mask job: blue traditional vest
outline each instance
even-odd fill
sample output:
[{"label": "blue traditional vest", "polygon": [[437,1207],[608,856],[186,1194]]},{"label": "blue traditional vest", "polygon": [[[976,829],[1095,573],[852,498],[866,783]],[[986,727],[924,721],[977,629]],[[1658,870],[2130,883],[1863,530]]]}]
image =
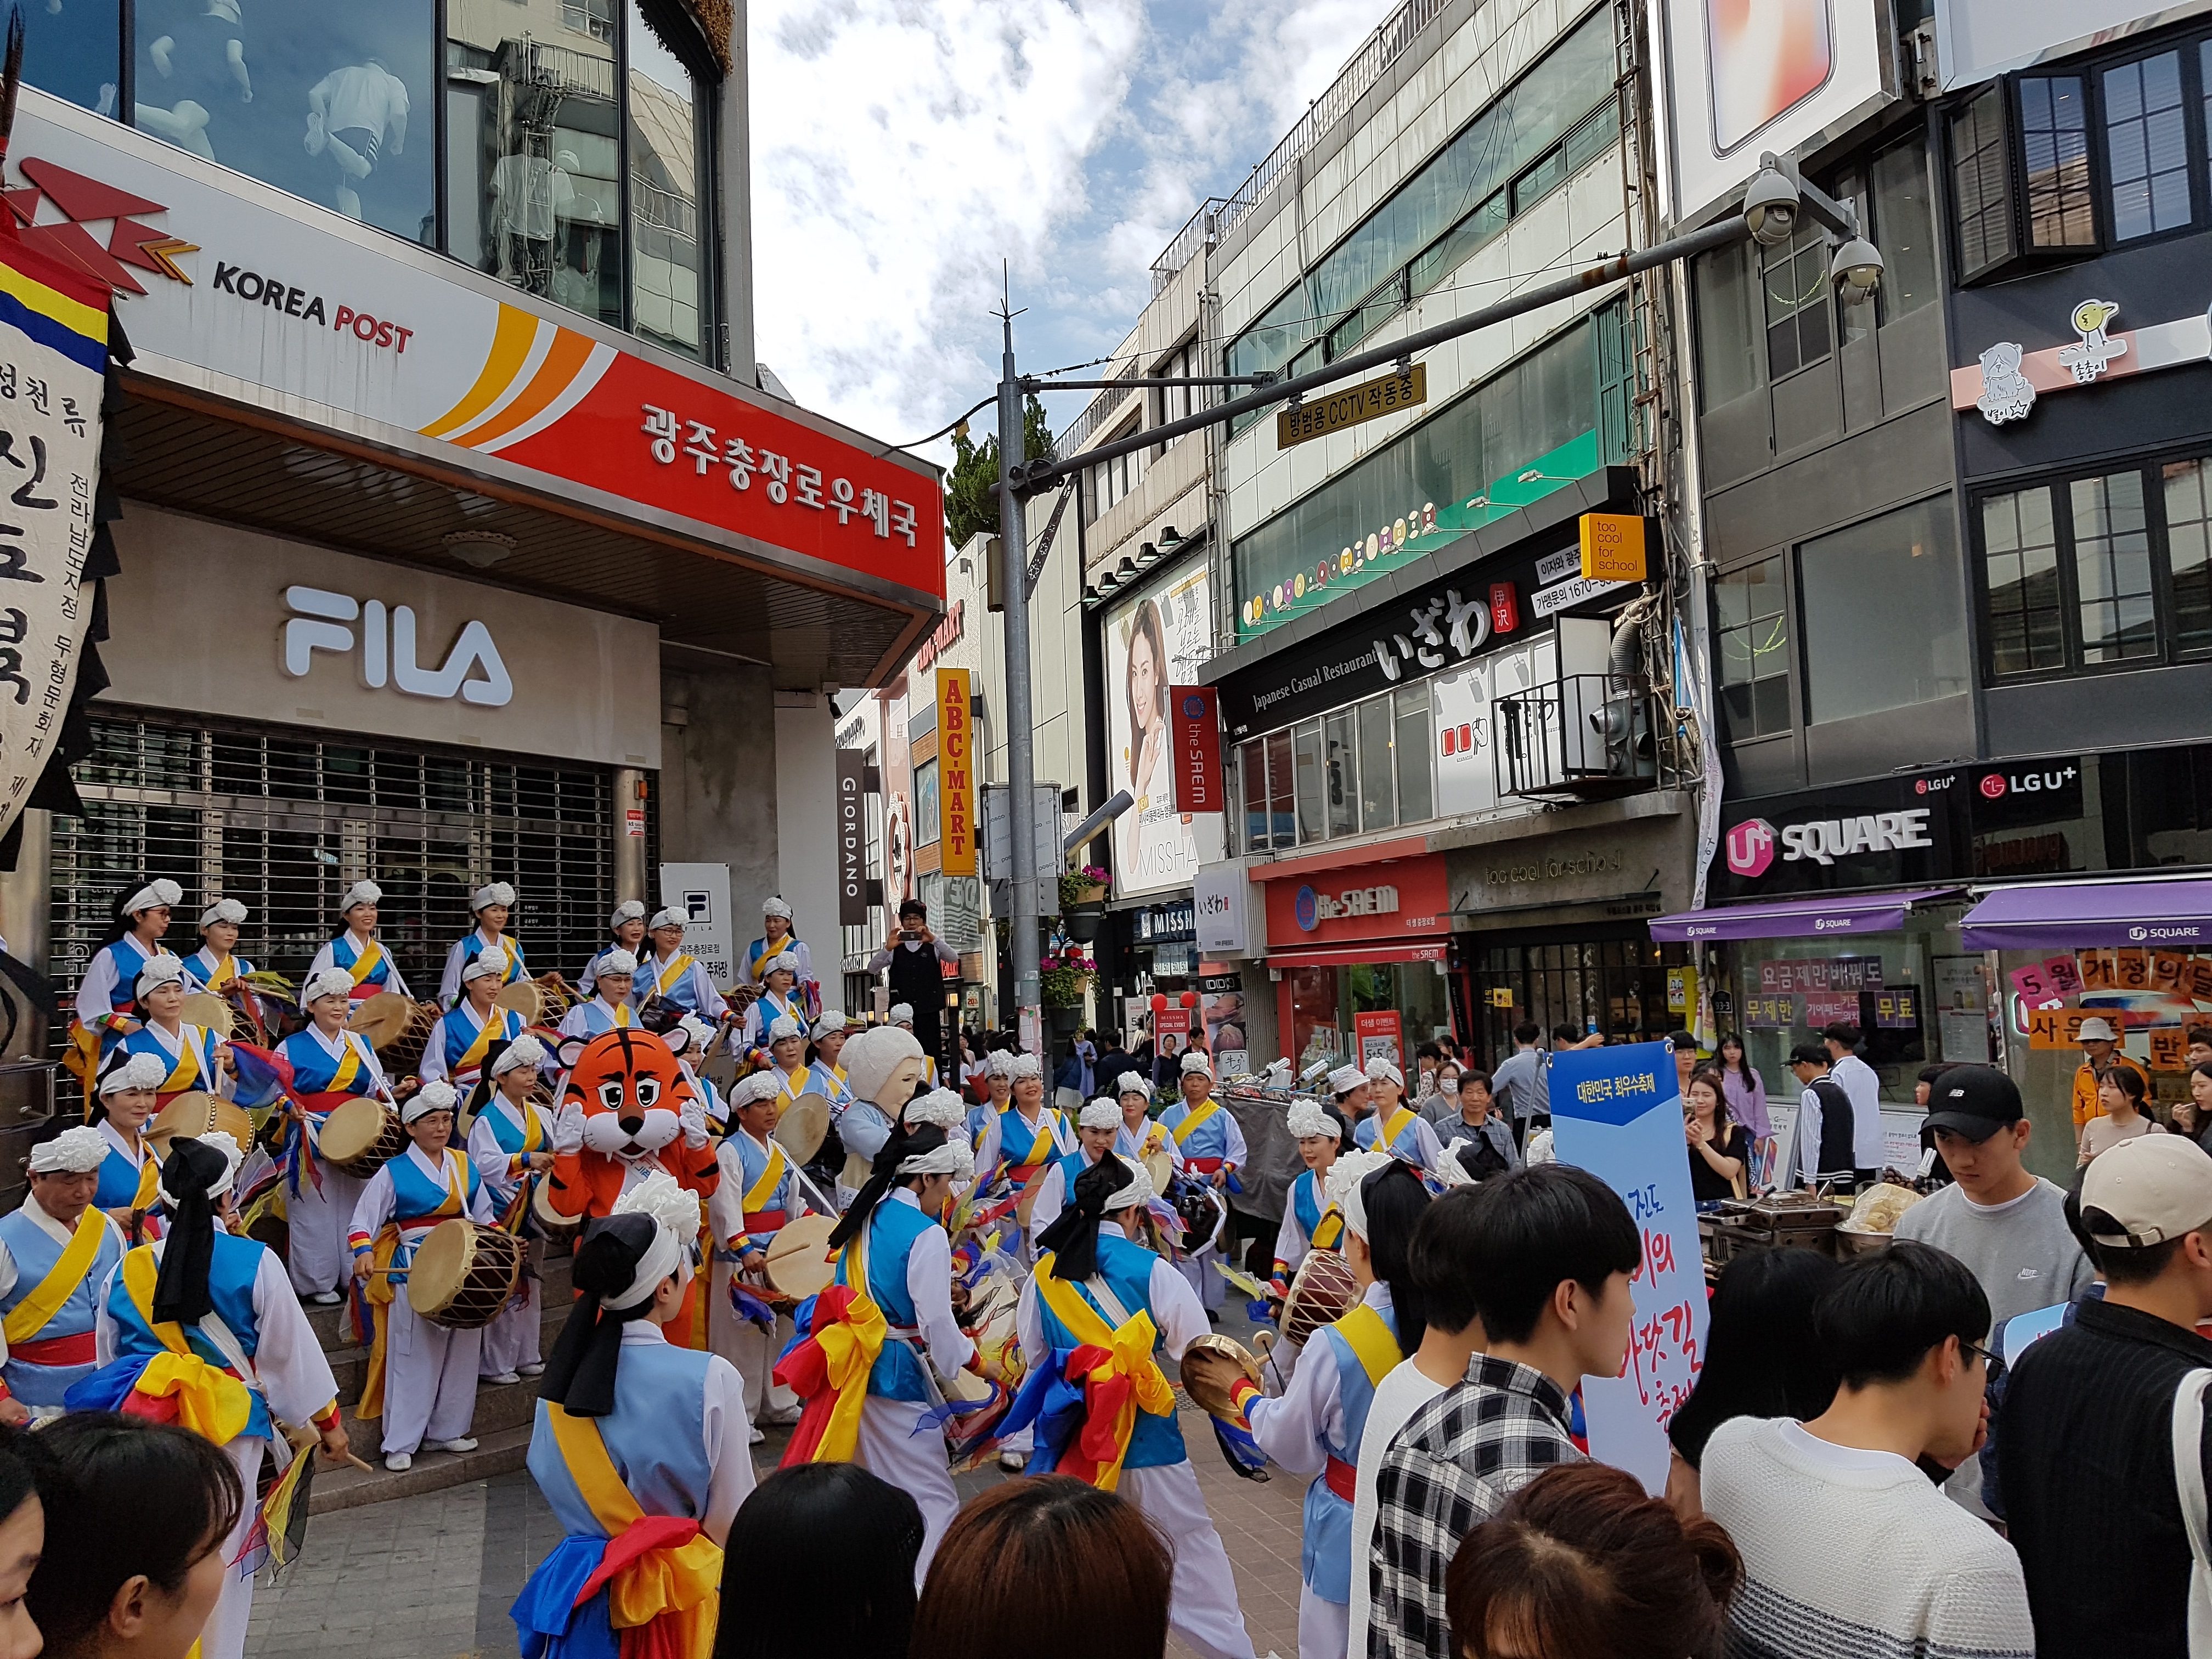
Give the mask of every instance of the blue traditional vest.
[{"label": "blue traditional vest", "polygon": [[205,946],[184,959],[184,968],[188,988],[213,992],[236,978],[249,975],[255,971],[252,962],[234,955],[228,958],[227,966],[216,958],[212,950]]},{"label": "blue traditional vest", "polygon": [[587,1037],[595,1037],[610,1030],[633,1024],[629,1003],[625,1001],[616,1010],[610,1010],[603,997],[596,994],[590,1001],[579,1005],[578,1011]]},{"label": "blue traditional vest", "polygon": [[1035,1128],[1024,1120],[1012,1100],[1000,1115],[1000,1156],[1010,1170],[1024,1170],[1049,1163],[1061,1156],[1059,1135],[1059,1112],[1050,1106],[1042,1108]]},{"label": "blue traditional vest", "polygon": [[[1301,1570],[1304,1579],[1320,1598],[1340,1605],[1349,1602],[1353,1505],[1332,1490],[1325,1475],[1310,1482],[1304,1502]],[[1322,1442],[1327,1455],[1348,1466],[1355,1463],[1379,1378],[1373,1377],[1340,1328],[1341,1321],[1322,1330],[1316,1353],[1310,1344],[1307,1364],[1326,1356],[1337,1368],[1345,1439],[1342,1444]],[[1393,1366],[1403,1355],[1395,1346],[1397,1328],[1392,1309],[1372,1309],[1389,1331]],[[1364,1316],[1357,1310],[1346,1318]]]},{"label": "blue traditional vest", "polygon": [[[697,1519],[706,1516],[712,1470],[703,1442],[705,1382],[712,1356],[702,1351],[678,1348],[665,1342],[623,1345],[616,1372],[614,1411],[592,1420],[623,1481],[646,1515]],[[540,1401],[527,1461],[529,1470],[566,1534],[597,1539],[606,1535],[577,1489],[546,1419],[546,1405]],[[725,1455],[745,1456],[741,1431]]]},{"label": "blue traditional vest", "polygon": [[[551,1151],[551,1141],[543,1121],[537,1121],[538,1146],[528,1149],[526,1128],[511,1115],[509,1103],[496,1097],[487,1103],[478,1118],[487,1124],[501,1152],[510,1158],[527,1150]],[[504,1169],[497,1171],[475,1171],[491,1188],[495,1201],[502,1206],[513,1195],[518,1182],[507,1179]],[[533,1117],[538,1109],[526,1101],[520,1109]]]},{"label": "blue traditional vest", "polygon": [[[133,1165],[125,1154],[110,1144],[99,1171],[99,1180],[93,1203],[103,1210],[129,1209],[136,1206],[140,1196],[146,1164],[155,1162],[150,1150],[142,1139],[141,1146],[144,1158],[141,1164]],[[149,1194],[149,1209],[154,1200]]]},{"label": "blue traditional vest", "polygon": [[[208,1281],[214,1311],[249,1360],[257,1354],[259,1333],[253,1303],[253,1289],[266,1249],[258,1242],[216,1231]],[[169,1351],[144,1319],[118,1272],[108,1300],[107,1311],[115,1325],[115,1360],[143,1360]],[[242,1437],[275,1437],[266,1403],[259,1389],[253,1389],[248,1421]],[[195,1324],[183,1328],[191,1351],[211,1365],[227,1368],[228,1362],[204,1330]]]},{"label": "blue traditional vest", "polygon": [[[1342,1227],[1340,1216],[1333,1212],[1323,1200],[1321,1178],[1310,1169],[1303,1170],[1291,1185],[1291,1199],[1296,1222],[1310,1248],[1335,1249],[1341,1245]],[[1330,1234],[1325,1240],[1316,1237],[1325,1219],[1330,1223]]]},{"label": "blue traditional vest", "polygon": [[[1418,1137],[1419,1114],[1402,1103],[1395,1110],[1401,1119],[1396,1133],[1381,1148],[1419,1166],[1421,1162]],[[1382,1115],[1378,1112],[1363,1119],[1353,1133],[1356,1145],[1364,1150],[1376,1150],[1382,1121]]]},{"label": "blue traditional vest", "polygon": [[[1230,1149],[1229,1127],[1231,1121],[1226,1109],[1218,1107],[1177,1142],[1185,1161],[1212,1160],[1217,1163],[1226,1158]],[[1171,1133],[1194,1113],[1188,1102],[1179,1100],[1161,1115],[1160,1121]]]},{"label": "blue traditional vest", "polygon": [[[471,1024],[477,1018],[474,1010],[464,1000],[445,1013],[441,1020],[447,1074],[449,1079],[465,1071],[480,1072],[483,1063],[483,1050],[477,1050],[475,1060],[467,1059],[485,1027]],[[525,1022],[518,1012],[494,1007],[485,1023],[493,1027],[490,1042],[511,1041],[525,1030]]]},{"label": "blue traditional vest", "polygon": [[[527,975],[522,949],[518,939],[510,934],[501,936],[498,945],[507,956],[507,967],[500,981],[502,986],[514,983]],[[462,953],[459,965],[464,975],[469,964],[486,948],[480,929],[473,929],[460,943]]]},{"label": "blue traditional vest", "polygon": [[[3,1370],[9,1392],[28,1407],[61,1407],[64,1390],[96,1369],[95,1360],[88,1356],[82,1364],[45,1364],[21,1358],[21,1347],[69,1337],[89,1337],[96,1325],[99,1292],[121,1259],[124,1248],[115,1232],[95,1210],[88,1208],[78,1224],[100,1229],[104,1236],[89,1270],[44,1326],[14,1342]],[[65,1249],[20,1208],[0,1218],[0,1243],[4,1243],[16,1268],[16,1284],[0,1301],[0,1318],[14,1311],[57,1266]]]},{"label": "blue traditional vest", "polygon": [[[641,1003],[657,992],[656,1005],[703,1017],[703,1005],[698,991],[697,960],[680,951],[665,964],[649,952],[642,959],[633,981],[633,1002]],[[670,969],[676,969],[672,978],[667,976]]]},{"label": "blue traditional vest", "polygon": [[[388,989],[392,969],[392,954],[379,943],[379,957],[366,974],[358,978],[351,994],[356,1000],[380,990]],[[350,932],[343,932],[331,942],[333,965],[351,973],[362,955]]]},{"label": "blue traditional vest", "polygon": [[[798,1200],[796,1164],[773,1140],[765,1147],[747,1133],[734,1132],[727,1138],[738,1158],[741,1176],[741,1227],[753,1248],[765,1249],[783,1223],[776,1220],[757,1223],[756,1217],[790,1218]],[[756,1203],[754,1191],[781,1153],[781,1177]]]},{"label": "blue traditional vest", "polygon": [[479,1176],[463,1152],[449,1146],[442,1155],[447,1163],[446,1178],[434,1179],[424,1172],[411,1153],[402,1153],[383,1166],[391,1176],[394,1194],[393,1222],[398,1227],[398,1241],[392,1262],[391,1279],[396,1285],[404,1279],[415,1250],[441,1221],[453,1218],[436,1213],[447,1202],[453,1160],[459,1158],[462,1172],[460,1217],[470,1216],[480,1183]]},{"label": "blue traditional vest", "polygon": [[126,934],[102,947],[102,953],[109,956],[115,964],[117,978],[110,994],[111,1012],[124,1012],[135,1008],[137,979],[153,956],[171,954],[161,948],[150,954],[142,950],[133,938]]},{"label": "blue traditional vest", "polygon": [[807,1067],[811,1079],[810,1086],[813,1091],[820,1093],[830,1105],[834,1114],[838,1109],[851,1104],[854,1098],[848,1081],[838,1075],[837,1069],[818,1057]]},{"label": "blue traditional vest", "polygon": [[[866,1294],[875,1303],[893,1330],[914,1334],[917,1318],[907,1282],[908,1261],[916,1240],[938,1224],[913,1206],[887,1198],[877,1205],[866,1226]],[[926,1404],[931,1397],[920,1352],[907,1342],[887,1340],[872,1370],[868,1387],[870,1395]],[[850,1244],[838,1255],[835,1282],[849,1285]]]},{"label": "blue traditional vest", "polygon": [[185,1024],[179,1028],[182,1038],[178,1052],[173,1054],[148,1024],[125,1036],[120,1046],[128,1055],[148,1054],[164,1067],[167,1074],[157,1091],[164,1098],[191,1091],[215,1092],[220,1080],[213,1054],[218,1040],[207,1029]]},{"label": "blue traditional vest", "polygon": [[[1097,1249],[1098,1274],[1128,1316],[1152,1312],[1149,1298],[1152,1268],[1159,1259],[1152,1251],[1107,1232],[1100,1234]],[[1139,1410],[1123,1468],[1136,1468],[1168,1466],[1187,1461],[1188,1454],[1174,1412],[1158,1416]],[[1052,1351],[1054,1364],[1060,1367],[1081,1343],[1054,1315],[1048,1302],[1039,1295],[1036,1304],[1045,1343]],[[1086,1285],[1074,1286],[1111,1329],[1121,1322],[1100,1304]],[[1156,1340],[1155,1358],[1164,1356],[1164,1338]]]}]

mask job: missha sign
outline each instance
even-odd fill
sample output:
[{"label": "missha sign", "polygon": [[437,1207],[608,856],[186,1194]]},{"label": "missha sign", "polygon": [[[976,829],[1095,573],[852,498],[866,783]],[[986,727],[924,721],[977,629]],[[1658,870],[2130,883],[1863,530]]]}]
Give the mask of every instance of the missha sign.
[{"label": "missha sign", "polygon": [[449,468],[592,505],[613,505],[774,563],[942,599],[942,499],[934,468],[882,453],[847,430],[699,368],[681,368],[574,313],[504,286],[464,266],[32,89],[24,88],[11,147],[10,205],[30,216],[32,237],[60,241],[113,283],[139,373]]}]

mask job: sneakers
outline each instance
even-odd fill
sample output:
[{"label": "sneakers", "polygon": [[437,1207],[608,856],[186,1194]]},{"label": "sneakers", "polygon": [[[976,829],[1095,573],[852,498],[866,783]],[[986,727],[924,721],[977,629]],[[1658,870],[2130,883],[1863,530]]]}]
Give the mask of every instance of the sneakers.
[{"label": "sneakers", "polygon": [[1026,1468],[1028,1459],[1024,1454],[1012,1451],[1001,1451],[999,1456],[999,1465],[1002,1470],[1019,1474]]},{"label": "sneakers", "polygon": [[410,1454],[402,1451],[395,1451],[386,1455],[383,1461],[385,1468],[391,1472],[398,1473],[404,1472],[411,1468],[412,1457]]},{"label": "sneakers", "polygon": [[777,1426],[790,1426],[797,1425],[802,1419],[803,1407],[793,1407],[763,1411],[755,1421]]},{"label": "sneakers", "polygon": [[543,1362],[532,1362],[521,1364],[518,1368],[519,1376],[526,1378],[534,1378],[542,1375],[546,1368]]},{"label": "sneakers", "polygon": [[479,1443],[475,1437],[463,1437],[432,1443],[433,1449],[448,1453],[458,1454],[466,1453],[477,1449]]},{"label": "sneakers", "polygon": [[499,1373],[487,1374],[479,1378],[481,1382],[499,1385],[512,1384],[521,1381],[521,1373],[518,1370],[507,1370]]},{"label": "sneakers", "polygon": [[758,1445],[764,1442],[765,1437],[761,1428],[757,1425],[750,1426],[749,1444]]},{"label": "sneakers", "polygon": [[319,1306],[334,1306],[341,1304],[343,1299],[337,1291],[326,1291],[313,1294],[307,1299],[313,1304]]}]

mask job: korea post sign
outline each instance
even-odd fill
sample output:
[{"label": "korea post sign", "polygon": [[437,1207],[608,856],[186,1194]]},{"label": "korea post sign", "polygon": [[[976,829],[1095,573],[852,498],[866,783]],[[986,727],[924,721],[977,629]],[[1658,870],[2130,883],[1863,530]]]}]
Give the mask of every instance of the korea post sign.
[{"label": "korea post sign", "polygon": [[935,672],[939,718],[939,795],[941,822],[941,872],[947,876],[975,876],[977,872],[976,785],[974,769],[970,671],[962,668],[940,668]]},{"label": "korea post sign", "polygon": [[1707,1323],[1707,1299],[1675,1066],[1670,1045],[1662,1041],[1557,1054],[1551,1069],[1550,1097],[1557,1158],[1596,1176],[1621,1197],[1638,1228],[1640,1262],[1629,1284],[1633,1306],[1620,1374],[1609,1377],[1584,1376],[1582,1387],[1590,1455],[1635,1474],[1655,1497],[1663,1493],[1668,1468],[1668,1422],[1687,1397],[1703,1368]]}]

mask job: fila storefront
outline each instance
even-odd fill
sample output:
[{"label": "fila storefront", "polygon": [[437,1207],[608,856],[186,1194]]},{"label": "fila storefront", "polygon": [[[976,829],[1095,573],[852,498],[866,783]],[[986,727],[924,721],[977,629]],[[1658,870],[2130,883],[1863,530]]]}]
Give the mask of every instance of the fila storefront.
[{"label": "fila storefront", "polygon": [[102,480],[123,498],[91,757],[76,766],[83,815],[27,814],[23,856],[0,890],[0,931],[68,993],[117,896],[151,873],[185,888],[170,945],[191,949],[191,919],[218,891],[250,907],[240,954],[296,978],[332,927],[337,896],[363,876],[385,889],[380,929],[417,996],[429,994],[473,885],[506,879],[522,895],[514,925],[534,968],[576,974],[620,898],[657,902],[660,860],[728,864],[737,938],[781,891],[820,951],[836,928],[833,694],[883,682],[943,612],[942,507],[935,471],[635,331],[359,222],[26,88],[5,183],[27,234],[111,283],[134,356],[119,425],[129,459]]}]

